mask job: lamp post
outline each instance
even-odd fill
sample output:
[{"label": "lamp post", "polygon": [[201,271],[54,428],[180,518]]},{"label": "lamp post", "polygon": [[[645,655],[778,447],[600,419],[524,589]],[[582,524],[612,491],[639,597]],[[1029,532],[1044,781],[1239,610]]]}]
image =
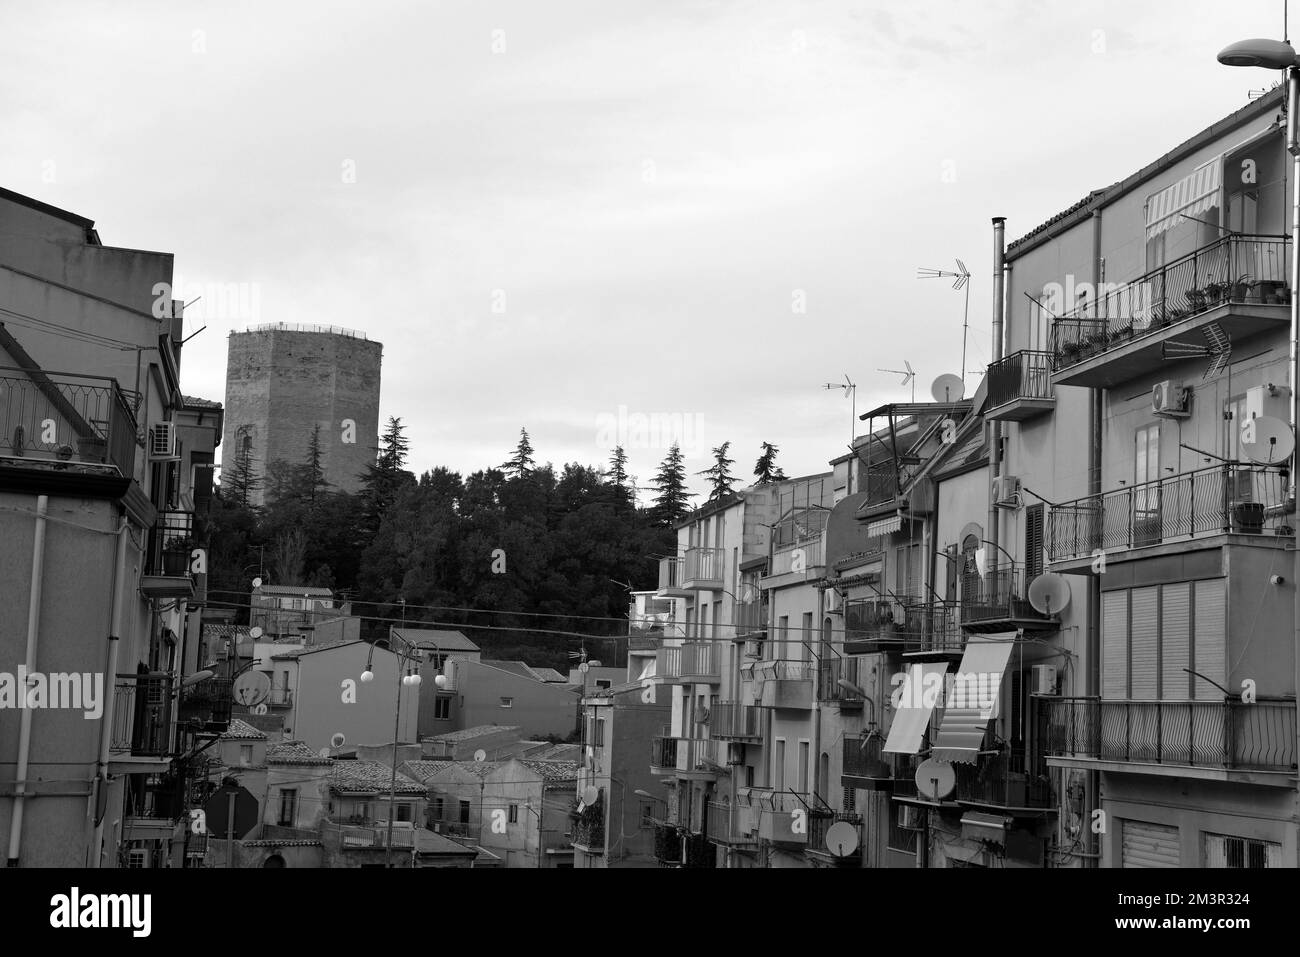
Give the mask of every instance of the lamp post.
[{"label": "lamp post", "polygon": [[[389,812],[387,824],[387,838],[385,850],[385,866],[391,868],[391,858],[397,770],[398,749],[401,715],[401,686],[418,688],[422,680],[418,671],[408,675],[401,674],[410,662],[419,660],[421,653],[432,650],[436,663],[438,658],[438,650],[436,644],[411,642],[392,629],[389,638],[381,638],[371,643],[366,668],[359,677],[364,684],[373,681],[374,675],[372,670],[374,646],[381,644],[398,657],[398,667],[399,683],[396,694],[389,797]],[[439,673],[435,678],[435,684],[440,688],[446,685],[446,675]],[[401,643],[401,650],[395,649],[392,645],[393,639]]]},{"label": "lamp post", "polygon": [[[1284,71],[1287,90],[1287,120],[1286,147],[1291,157],[1291,188],[1290,351],[1289,383],[1291,390],[1291,424],[1294,434],[1300,434],[1300,296],[1296,287],[1300,276],[1300,58],[1287,40],[1249,39],[1230,44],[1217,54],[1219,62],[1228,66],[1259,67]],[[1296,691],[1300,695],[1300,546],[1300,532],[1293,541],[1294,562],[1293,585],[1293,649],[1296,653],[1294,678]],[[1292,456],[1290,501],[1294,510],[1300,500],[1297,496],[1297,482],[1300,478],[1300,448]],[[1300,719],[1295,727],[1300,737]]]}]

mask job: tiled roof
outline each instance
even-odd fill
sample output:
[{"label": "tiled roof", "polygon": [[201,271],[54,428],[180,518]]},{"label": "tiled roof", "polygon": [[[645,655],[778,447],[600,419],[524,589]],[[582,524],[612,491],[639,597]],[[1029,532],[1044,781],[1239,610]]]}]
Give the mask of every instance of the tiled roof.
[{"label": "tiled roof", "polygon": [[212,623],[204,623],[201,629],[205,636],[222,637],[251,638],[250,626]]},{"label": "tiled roof", "polygon": [[417,761],[406,761],[402,766],[403,770],[409,775],[420,781],[424,782],[437,773],[456,762],[449,760],[421,760]]},{"label": "tiled roof", "polygon": [[454,763],[461,769],[473,774],[481,779],[485,778],[500,765],[501,762],[495,761],[485,761],[481,762],[469,761],[458,761]]},{"label": "tiled roof", "polygon": [[538,675],[532,668],[522,661],[488,660],[481,660],[481,664],[535,680],[541,680]]},{"label": "tiled roof", "polygon": [[247,847],[297,847],[322,846],[322,842],[318,840],[284,840],[261,839],[253,841],[245,841],[241,842],[242,846]]},{"label": "tiled roof", "polygon": [[321,756],[302,741],[290,741],[267,746],[267,764],[320,766],[334,764],[331,758]]},{"label": "tiled roof", "polygon": [[401,627],[396,633],[401,637],[413,642],[432,642],[440,652],[451,651],[476,651],[480,650],[477,645],[460,631],[447,629],[425,629],[409,627]]},{"label": "tiled roof", "polygon": [[265,740],[267,735],[241,719],[232,717],[227,731],[220,736],[224,739],[259,740]]},{"label": "tiled roof", "polygon": [[416,839],[416,852],[422,854],[440,854],[457,856],[478,857],[478,851],[476,847],[468,846],[455,841],[441,834],[421,828],[415,831]]},{"label": "tiled roof", "polygon": [[323,596],[328,597],[333,597],[332,589],[314,586],[267,585],[262,586],[254,591],[254,596],[261,595]]},{"label": "tiled roof", "polygon": [[532,670],[539,680],[546,682],[558,682],[562,683],[567,681],[567,677],[556,670],[551,668],[533,668]]},{"label": "tiled roof", "polygon": [[[388,766],[375,762],[358,760],[335,761],[329,780],[331,788],[344,792],[359,793],[369,793],[388,792],[392,784],[392,769]],[[399,771],[396,777],[396,793],[424,794],[426,789],[422,784],[406,776]]]},{"label": "tiled roof", "polygon": [[196,408],[221,409],[223,404],[218,401],[189,396],[182,396],[183,400],[183,405],[187,407]]},{"label": "tiled roof", "polygon": [[452,743],[458,743],[497,733],[516,732],[520,731],[521,726],[481,725],[470,728],[434,735],[424,739],[430,741]]},{"label": "tiled roof", "polygon": [[527,755],[528,760],[546,761],[548,762],[563,761],[576,762],[581,755],[581,746],[576,744],[557,744]]},{"label": "tiled roof", "polygon": [[548,783],[561,781],[576,780],[578,775],[578,763],[568,761],[549,761],[529,759],[524,759],[520,761]]}]

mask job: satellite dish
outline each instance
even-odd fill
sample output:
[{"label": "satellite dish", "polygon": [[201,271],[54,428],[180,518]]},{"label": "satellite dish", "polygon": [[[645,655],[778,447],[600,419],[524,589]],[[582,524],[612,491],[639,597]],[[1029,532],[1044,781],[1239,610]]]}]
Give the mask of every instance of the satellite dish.
[{"label": "satellite dish", "polygon": [[345,744],[346,740],[345,735],[339,731],[331,737],[331,746],[335,748],[340,748]]},{"label": "satellite dish", "polygon": [[250,707],[262,704],[269,696],[271,688],[271,680],[269,675],[260,671],[250,670],[242,674],[235,680],[232,690],[234,701],[242,705]]},{"label": "satellite dish", "polygon": [[1070,603],[1071,592],[1068,584],[1063,577],[1054,573],[1045,573],[1036,577],[1029,586],[1028,597],[1031,604],[1036,610],[1045,615],[1057,614]]},{"label": "satellite dish", "polygon": [[954,403],[960,401],[964,396],[964,384],[962,378],[953,374],[944,374],[937,377],[932,384],[931,393],[936,402],[943,403]]},{"label": "satellite dish", "polygon": [[856,851],[859,841],[856,827],[845,821],[841,821],[832,825],[826,833],[825,844],[830,853],[841,858],[846,857]]},{"label": "satellite dish", "polygon": [[252,587],[255,589],[259,589],[262,585],[262,579],[259,577],[255,577],[252,581]]},{"label": "satellite dish", "polygon": [[1260,464],[1278,464],[1284,462],[1290,458],[1295,448],[1295,438],[1289,425],[1280,419],[1268,416],[1262,416],[1242,423],[1240,434],[1240,446],[1243,454],[1253,462]]},{"label": "satellite dish", "polygon": [[255,715],[266,715],[268,710],[266,703],[261,703],[251,708],[250,712]]},{"label": "satellite dish", "polygon": [[918,793],[932,800],[939,800],[951,794],[955,787],[955,773],[950,763],[931,758],[922,762],[915,773],[915,777]]},{"label": "satellite dish", "polygon": [[579,669],[582,673],[586,673],[589,671],[589,667],[588,663],[584,662],[580,664]]},{"label": "satellite dish", "polygon": [[482,749],[478,749],[474,754],[474,760],[481,763],[485,761],[487,757],[486,752]]},{"label": "satellite dish", "polygon": [[255,640],[260,638],[264,635],[263,629],[259,626],[253,626],[249,632],[249,636]]},{"label": "satellite dish", "polygon": [[599,791],[595,786],[589,785],[583,789],[581,796],[582,802],[589,806],[596,804],[599,799]]}]

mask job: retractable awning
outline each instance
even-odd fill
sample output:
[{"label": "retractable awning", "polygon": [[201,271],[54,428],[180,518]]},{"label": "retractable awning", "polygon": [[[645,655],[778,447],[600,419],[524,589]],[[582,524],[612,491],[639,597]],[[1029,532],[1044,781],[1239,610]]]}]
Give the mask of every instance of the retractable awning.
[{"label": "retractable awning", "polygon": [[867,527],[866,536],[870,538],[879,537],[899,531],[903,520],[900,514],[895,515],[869,523]]},{"label": "retractable awning", "polygon": [[914,663],[907,672],[903,683],[899,707],[895,713],[883,752],[906,754],[917,754],[932,712],[942,696],[947,662]]},{"label": "retractable awning", "polygon": [[940,760],[975,763],[982,744],[988,722],[995,715],[1002,681],[1018,632],[971,636],[951,688],[932,757]]},{"label": "retractable awning", "polygon": [[1185,217],[1197,217],[1218,205],[1221,181],[1221,157],[1198,168],[1181,180],[1150,197],[1147,206],[1146,238],[1149,239],[1172,227],[1188,221]]}]

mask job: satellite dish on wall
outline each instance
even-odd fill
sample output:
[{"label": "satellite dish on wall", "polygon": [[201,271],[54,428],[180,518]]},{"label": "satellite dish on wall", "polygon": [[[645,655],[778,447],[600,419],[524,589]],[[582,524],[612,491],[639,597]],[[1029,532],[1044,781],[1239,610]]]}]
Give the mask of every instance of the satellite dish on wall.
[{"label": "satellite dish on wall", "polygon": [[580,664],[579,669],[584,674],[589,671],[589,667],[588,663],[584,662]]},{"label": "satellite dish on wall", "polygon": [[260,639],[264,634],[263,629],[259,626],[255,626],[250,629],[249,635],[253,640]]},{"label": "satellite dish on wall", "polygon": [[482,749],[478,749],[474,754],[474,760],[481,763],[485,761],[487,757],[486,752]]},{"label": "satellite dish on wall", "polygon": [[826,833],[825,842],[828,851],[837,857],[843,858],[853,853],[857,848],[859,843],[857,829],[846,821],[841,821],[832,825]]},{"label": "satellite dish on wall", "polygon": [[268,713],[267,704],[263,703],[255,706],[250,709],[250,712],[255,715],[264,715]]},{"label": "satellite dish on wall", "polygon": [[1278,464],[1284,462],[1290,458],[1295,448],[1295,438],[1289,425],[1280,419],[1268,416],[1262,416],[1242,423],[1240,434],[1240,446],[1243,454],[1253,462],[1260,464]]},{"label": "satellite dish on wall", "polygon": [[331,746],[335,748],[340,748],[345,744],[346,740],[345,735],[339,731],[331,737]]},{"label": "satellite dish on wall", "polygon": [[1028,597],[1031,604],[1040,613],[1048,615],[1056,614],[1068,606],[1071,596],[1070,587],[1062,576],[1052,573],[1045,573],[1036,577],[1029,586]]},{"label": "satellite dish on wall", "polygon": [[932,384],[931,392],[935,401],[941,403],[954,403],[960,401],[964,396],[964,383],[959,376],[952,374],[944,374],[937,377]]},{"label": "satellite dish on wall", "polygon": [[245,672],[235,680],[232,691],[234,700],[241,705],[252,707],[262,704],[269,696],[271,688],[271,681],[270,676],[263,672],[254,670]]},{"label": "satellite dish on wall", "polygon": [[581,797],[583,803],[589,806],[596,804],[599,799],[599,791],[595,786],[589,785],[583,789]]},{"label": "satellite dish on wall", "polygon": [[955,787],[955,772],[949,762],[930,758],[922,762],[915,773],[915,780],[919,794],[933,800],[939,800],[951,794]]},{"label": "satellite dish on wall", "polygon": [[262,579],[259,577],[255,577],[252,581],[252,587],[255,589],[259,589],[262,585]]}]

